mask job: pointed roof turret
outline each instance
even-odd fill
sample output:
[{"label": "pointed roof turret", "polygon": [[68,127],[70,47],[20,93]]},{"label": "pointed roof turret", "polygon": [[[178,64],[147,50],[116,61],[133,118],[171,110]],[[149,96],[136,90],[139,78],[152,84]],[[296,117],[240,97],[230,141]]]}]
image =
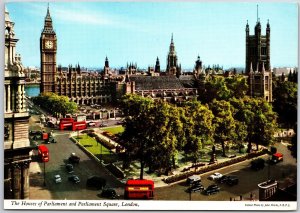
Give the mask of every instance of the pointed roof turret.
[{"label": "pointed roof turret", "polygon": [[48,4],[47,11],[44,23],[44,26],[43,33],[50,34],[55,34],[54,30],[53,29],[52,23],[52,19],[50,15],[49,2]]},{"label": "pointed roof turret", "polygon": [[47,13],[45,19],[45,20],[52,21],[52,19],[50,15],[49,4],[48,2]]},{"label": "pointed roof turret", "polygon": [[171,39],[170,47],[169,50],[170,48],[170,53],[175,54],[175,47],[173,39],[173,34],[172,32]]}]

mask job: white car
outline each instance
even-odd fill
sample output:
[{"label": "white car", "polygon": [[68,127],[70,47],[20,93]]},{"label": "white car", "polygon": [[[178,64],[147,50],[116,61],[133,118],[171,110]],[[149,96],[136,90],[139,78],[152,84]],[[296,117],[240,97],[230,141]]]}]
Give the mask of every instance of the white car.
[{"label": "white car", "polygon": [[62,181],[61,176],[59,175],[55,175],[54,177],[55,183],[61,183]]},{"label": "white car", "polygon": [[223,175],[220,173],[215,173],[211,175],[210,175],[208,179],[212,180],[216,180],[220,179]]}]

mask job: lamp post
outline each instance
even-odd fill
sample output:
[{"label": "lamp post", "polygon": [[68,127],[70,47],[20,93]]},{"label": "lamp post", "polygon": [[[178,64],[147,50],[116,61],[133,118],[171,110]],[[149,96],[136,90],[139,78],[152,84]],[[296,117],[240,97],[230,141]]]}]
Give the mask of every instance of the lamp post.
[{"label": "lamp post", "polygon": [[45,168],[45,164],[46,164],[44,160],[44,181],[43,185],[46,186],[45,177],[46,179],[46,174],[45,171],[46,173]]}]

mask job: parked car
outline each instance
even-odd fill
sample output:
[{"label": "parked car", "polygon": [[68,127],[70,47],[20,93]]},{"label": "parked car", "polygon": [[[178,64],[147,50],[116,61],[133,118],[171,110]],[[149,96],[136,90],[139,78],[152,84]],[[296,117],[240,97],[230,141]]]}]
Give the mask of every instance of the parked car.
[{"label": "parked car", "polygon": [[101,188],[105,187],[106,183],[106,180],[105,179],[98,176],[94,176],[89,178],[88,177],[86,184],[87,187],[93,187],[97,189],[103,189]]},{"label": "parked car", "polygon": [[103,127],[107,127],[109,125],[106,123],[102,123],[98,126]]},{"label": "parked car", "polygon": [[204,190],[204,194],[209,195],[217,193],[220,191],[220,187],[218,185],[214,184],[209,186]]},{"label": "parked car", "polygon": [[73,173],[74,172],[74,168],[72,164],[66,164],[66,169],[68,173]]},{"label": "parked car", "polygon": [[80,160],[80,156],[79,158],[75,153],[71,153],[71,154],[68,160],[70,161],[68,162],[75,164],[73,163],[77,163],[78,164]]},{"label": "parked car", "polygon": [[265,160],[262,158],[258,158],[252,161],[251,162],[251,169],[257,170],[256,171],[264,168],[265,164]]},{"label": "parked car", "polygon": [[225,175],[222,176],[222,177],[218,179],[218,182],[222,184],[225,183],[226,183],[227,180],[229,176]]},{"label": "parked car", "polygon": [[58,174],[54,176],[54,179],[55,183],[61,183],[62,181],[61,176]]},{"label": "parked car", "polygon": [[222,174],[217,172],[218,173],[215,173],[209,176],[208,179],[212,180],[216,180],[220,179],[223,175]]},{"label": "parked car", "polygon": [[200,182],[196,182],[196,183],[192,185],[186,190],[188,193],[195,192],[199,192],[204,190],[204,187]]},{"label": "parked car", "polygon": [[78,176],[76,175],[71,175],[73,176],[69,176],[68,179],[70,181],[77,184],[78,182],[79,184],[80,180]]},{"label": "parked car", "polygon": [[95,122],[89,122],[88,125],[89,127],[93,127],[97,125],[96,124]]},{"label": "parked car", "polygon": [[189,185],[199,182],[201,182],[201,177],[196,175],[191,175],[193,176],[188,177],[186,181],[187,184]]},{"label": "parked car", "polygon": [[227,181],[226,179],[226,184],[230,186],[237,185],[239,181],[238,177],[236,176],[228,176]]},{"label": "parked car", "polygon": [[117,198],[118,196],[115,190],[116,189],[110,188],[105,188],[107,189],[103,189],[101,193],[101,196],[106,198],[113,199]]}]

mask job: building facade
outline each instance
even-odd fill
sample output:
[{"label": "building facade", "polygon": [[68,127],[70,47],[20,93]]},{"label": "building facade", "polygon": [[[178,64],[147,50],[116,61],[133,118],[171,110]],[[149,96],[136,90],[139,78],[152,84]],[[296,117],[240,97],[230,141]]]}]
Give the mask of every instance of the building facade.
[{"label": "building facade", "polygon": [[250,35],[249,25],[247,21],[246,28],[246,65],[245,70],[247,75],[250,71],[250,68],[251,64],[256,67],[257,70],[262,70],[263,65],[263,63],[266,70],[271,70],[270,61],[270,26],[269,21],[268,21],[266,29],[266,35],[262,35],[261,28],[261,24],[259,19],[258,18],[254,31],[255,35]]},{"label": "building facade", "polygon": [[[267,102],[272,102],[272,74],[270,62],[270,25],[268,20],[266,31],[266,35],[261,35],[261,26],[260,21],[258,18],[255,28],[255,34],[250,36],[248,21],[246,27],[246,61],[245,70],[248,77],[249,91],[249,95],[252,97],[260,97],[264,98]],[[253,66],[255,67],[253,70]]]},{"label": "building facade", "polygon": [[14,22],[10,21],[9,13],[5,7],[5,66],[4,71],[5,75],[4,86],[4,159],[4,199],[29,199],[29,168],[31,160],[30,153],[32,149],[30,146],[28,135],[29,123],[29,113],[26,105],[25,90],[25,77],[24,68],[22,64],[20,55],[16,54],[16,45],[19,39],[15,38],[14,27]]}]

